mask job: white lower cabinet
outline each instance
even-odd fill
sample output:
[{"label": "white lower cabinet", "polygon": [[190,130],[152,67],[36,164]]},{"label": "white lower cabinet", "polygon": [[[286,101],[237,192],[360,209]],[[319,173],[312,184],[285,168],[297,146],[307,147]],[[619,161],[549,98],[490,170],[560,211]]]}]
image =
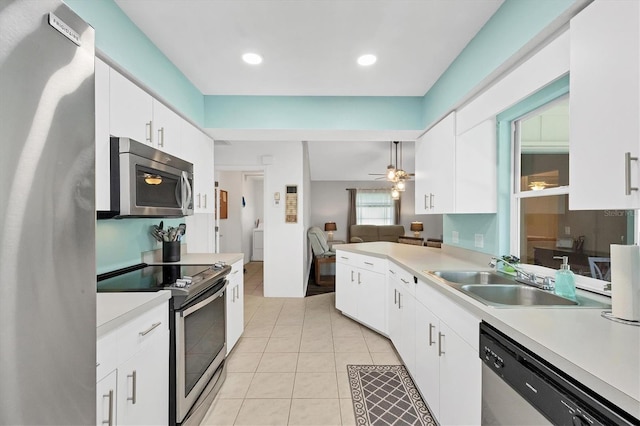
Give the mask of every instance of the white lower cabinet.
[{"label": "white lower cabinet", "polygon": [[[417,361],[414,369],[410,370],[417,386],[433,414],[442,425],[462,425],[481,424],[481,361],[478,355],[477,341],[479,320],[431,288],[425,283],[419,281],[416,293],[415,328],[415,354]],[[469,343],[475,337],[476,348]]]},{"label": "white lower cabinet", "polygon": [[159,355],[168,352],[169,331],[164,331],[134,356],[117,367],[118,378],[117,403],[117,425],[159,425],[166,424],[168,419],[168,379],[169,367],[168,356]]},{"label": "white lower cabinet", "polygon": [[114,370],[96,383],[96,403],[97,401],[96,412],[97,417],[96,424],[99,425],[116,425],[116,419],[117,379],[117,371]]},{"label": "white lower cabinet", "polygon": [[226,333],[227,355],[230,353],[242,334],[244,329],[244,292],[243,261],[239,260],[232,265],[232,269],[228,277],[229,281],[226,292]]},{"label": "white lower cabinet", "polygon": [[[479,319],[426,282],[417,280],[412,273],[392,261],[387,261],[386,285],[377,282],[378,276],[385,277],[380,268],[385,264],[378,258],[339,250],[337,254],[336,275],[336,308],[345,314],[378,331],[382,331],[381,324],[394,346],[437,421],[440,425],[476,425],[481,423],[481,398],[482,363],[478,355],[479,335]],[[379,295],[380,288],[386,289],[386,297]]]},{"label": "white lower cabinet", "polygon": [[383,334],[387,334],[386,301],[386,277],[384,272],[387,261],[383,259],[356,254],[348,252],[338,251],[336,257],[336,308],[351,317],[356,319],[365,325]]},{"label": "white lower cabinet", "polygon": [[169,368],[169,342],[168,301],[139,314],[120,326],[99,337],[97,341],[96,360],[96,374],[97,384],[96,389],[97,425],[160,425],[168,423]]},{"label": "white lower cabinet", "polygon": [[394,264],[390,263],[388,278],[388,299],[389,336],[397,351],[409,371],[414,371],[416,363],[415,342],[415,313],[416,305],[413,288],[415,284],[413,281],[413,276],[408,273]]}]

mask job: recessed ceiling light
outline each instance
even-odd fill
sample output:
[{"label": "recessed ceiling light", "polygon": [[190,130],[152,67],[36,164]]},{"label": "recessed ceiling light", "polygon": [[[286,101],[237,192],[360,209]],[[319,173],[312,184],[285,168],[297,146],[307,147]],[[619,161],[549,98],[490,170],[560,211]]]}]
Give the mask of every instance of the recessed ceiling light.
[{"label": "recessed ceiling light", "polygon": [[261,56],[255,53],[246,53],[242,55],[242,57],[243,61],[249,64],[254,65],[260,64],[263,60]]},{"label": "recessed ceiling light", "polygon": [[367,54],[360,56],[357,60],[358,64],[362,66],[368,66],[372,65],[377,61],[377,57],[375,55],[371,54]]}]

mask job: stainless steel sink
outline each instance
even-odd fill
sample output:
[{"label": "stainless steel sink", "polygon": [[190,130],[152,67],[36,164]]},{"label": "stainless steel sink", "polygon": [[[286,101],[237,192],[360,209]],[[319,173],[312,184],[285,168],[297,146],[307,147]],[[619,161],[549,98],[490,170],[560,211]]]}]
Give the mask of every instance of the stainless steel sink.
[{"label": "stainless steel sink", "polygon": [[447,281],[459,284],[515,284],[515,279],[509,276],[490,271],[433,271],[432,274]]},{"label": "stainless steel sink", "polygon": [[547,291],[524,285],[462,285],[461,290],[477,298],[484,303],[488,302],[491,304],[508,305],[527,306],[550,305],[556,306],[563,305],[578,305],[578,302],[561,297]]},{"label": "stainless steel sink", "polygon": [[533,286],[520,283],[514,277],[493,271],[425,271],[447,285],[471,297],[488,306],[497,307],[554,307],[577,308],[592,308],[611,309],[610,303],[603,302],[604,298],[594,295],[594,298],[584,296],[579,292],[575,301],[556,295],[552,292],[540,289]]}]

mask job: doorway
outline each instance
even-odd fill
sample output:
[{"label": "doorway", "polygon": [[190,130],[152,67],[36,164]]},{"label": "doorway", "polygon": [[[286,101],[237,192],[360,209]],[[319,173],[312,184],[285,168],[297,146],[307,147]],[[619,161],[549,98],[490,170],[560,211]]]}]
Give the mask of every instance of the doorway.
[{"label": "doorway", "polygon": [[[221,217],[218,211],[219,225],[219,253],[243,252],[245,264],[253,260],[263,261],[264,253],[254,253],[254,235],[261,237],[264,229],[264,173],[260,171],[220,170],[216,172],[219,192],[226,195],[227,212],[226,217]],[[259,248],[263,248],[263,244],[258,244]]]}]

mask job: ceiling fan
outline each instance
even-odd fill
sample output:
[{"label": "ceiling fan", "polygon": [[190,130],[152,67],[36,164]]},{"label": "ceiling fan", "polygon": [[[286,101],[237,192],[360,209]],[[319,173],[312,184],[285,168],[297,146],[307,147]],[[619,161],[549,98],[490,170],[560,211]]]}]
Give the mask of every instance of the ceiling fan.
[{"label": "ceiling fan", "polygon": [[[404,191],[405,187],[405,181],[410,179],[410,177],[415,175],[412,173],[407,173],[402,167],[402,144],[398,141],[390,142],[390,163],[387,167],[386,173],[382,174],[371,173],[368,175],[377,176],[384,176],[376,179],[385,179],[396,184],[393,187],[399,191]],[[393,161],[393,150],[395,144],[395,164]],[[400,158],[398,155],[398,147],[400,147]]]}]

